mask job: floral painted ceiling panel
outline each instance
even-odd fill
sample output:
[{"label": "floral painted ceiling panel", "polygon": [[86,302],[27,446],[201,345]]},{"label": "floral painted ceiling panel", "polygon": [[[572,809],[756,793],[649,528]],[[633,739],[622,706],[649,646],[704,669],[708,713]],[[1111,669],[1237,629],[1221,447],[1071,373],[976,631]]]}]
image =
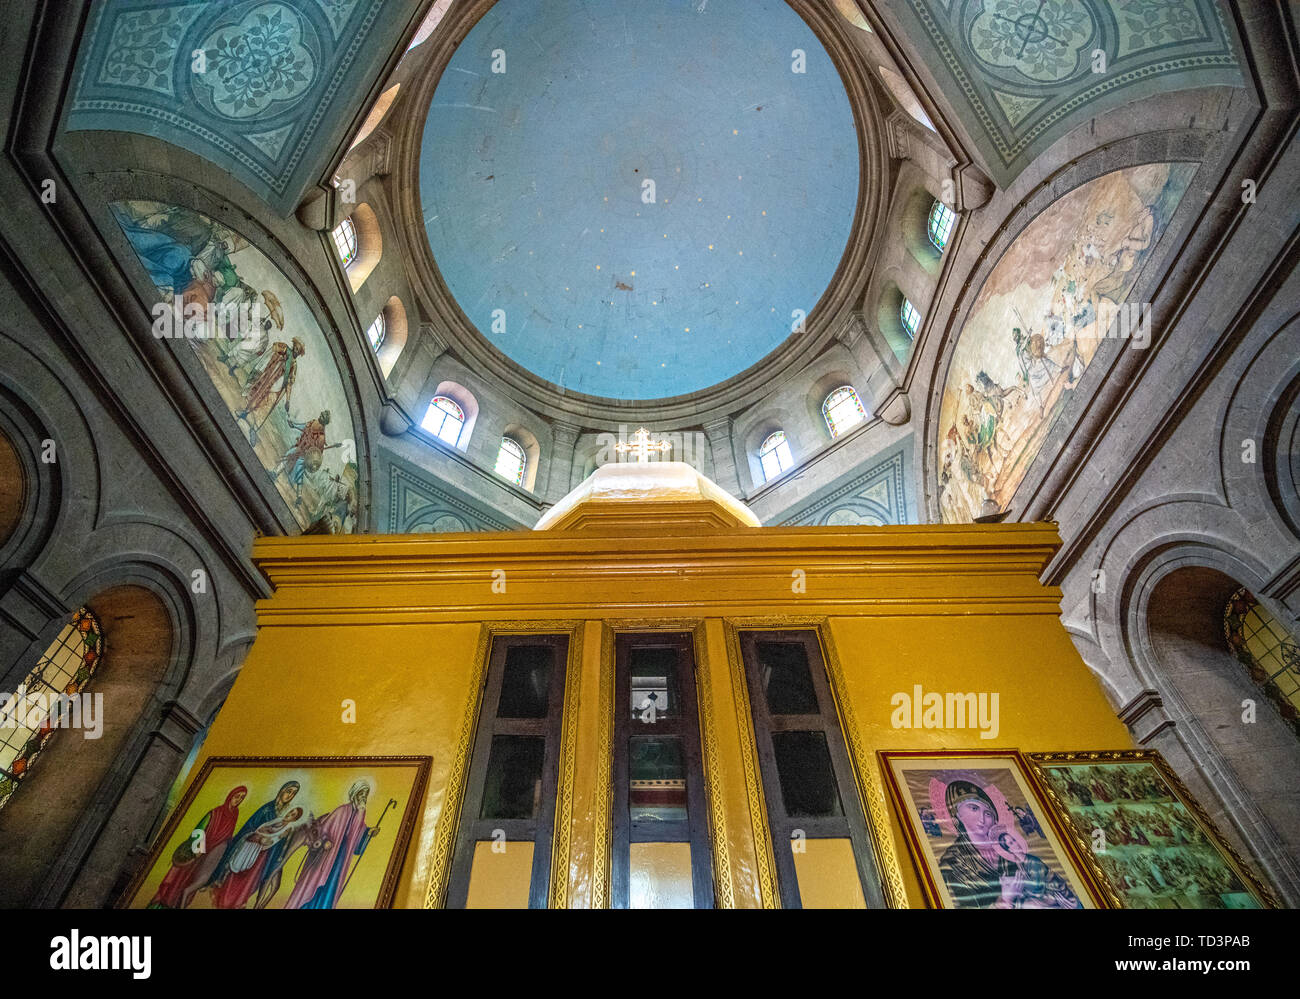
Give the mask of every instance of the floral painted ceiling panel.
[{"label": "floral painted ceiling panel", "polygon": [[397,43],[412,11],[408,0],[175,0],[102,0],[93,5],[80,48],[66,125],[69,130],[113,130],[149,134],[201,155],[233,173],[280,212],[290,212],[338,143],[381,65]]},{"label": "floral painted ceiling panel", "polygon": [[1004,187],[1041,151],[1066,132],[1101,111],[1158,93],[1195,87],[1242,85],[1237,36],[1219,0],[908,0],[895,6],[907,37],[917,47],[983,153],[995,181]]}]

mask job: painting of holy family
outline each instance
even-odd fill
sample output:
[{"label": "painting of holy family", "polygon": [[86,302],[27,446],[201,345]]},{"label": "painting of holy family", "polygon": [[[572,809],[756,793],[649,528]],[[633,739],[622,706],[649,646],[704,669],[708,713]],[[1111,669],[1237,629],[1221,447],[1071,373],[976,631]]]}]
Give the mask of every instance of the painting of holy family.
[{"label": "painting of holy family", "polygon": [[212,758],[207,760],[158,839],[144,869],[124,898],[125,907],[163,909],[308,909],[377,908],[390,906],[422,796],[430,761],[428,757],[315,758]]}]

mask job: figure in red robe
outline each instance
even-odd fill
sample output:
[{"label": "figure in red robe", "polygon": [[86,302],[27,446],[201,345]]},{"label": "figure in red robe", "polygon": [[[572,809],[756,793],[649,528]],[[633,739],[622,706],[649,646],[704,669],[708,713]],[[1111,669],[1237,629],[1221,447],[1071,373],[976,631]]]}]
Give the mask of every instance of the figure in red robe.
[{"label": "figure in red robe", "polygon": [[183,896],[201,867],[200,859],[206,855],[212,855],[229,840],[238,822],[238,809],[248,793],[245,786],[237,786],[229,792],[223,804],[207,812],[194,828],[203,831],[202,850],[194,852],[195,838],[192,833],[173,853],[171,868],[147,908],[184,908]]}]

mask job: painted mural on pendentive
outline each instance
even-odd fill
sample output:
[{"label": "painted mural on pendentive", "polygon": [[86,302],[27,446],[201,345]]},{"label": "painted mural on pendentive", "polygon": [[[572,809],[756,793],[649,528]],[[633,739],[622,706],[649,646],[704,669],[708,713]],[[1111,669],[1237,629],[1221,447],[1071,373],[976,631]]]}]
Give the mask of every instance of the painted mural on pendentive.
[{"label": "painted mural on pendentive", "polygon": [[385,907],[391,904],[428,769],[427,758],[368,758],[283,762],[219,758],[208,761],[155,846],[143,877],[128,896],[130,908],[200,909],[324,909]]},{"label": "painted mural on pendentive", "polygon": [[274,485],[303,529],[323,519],[334,534],[354,531],[358,512],[359,478],[353,427],[342,382],[324,335],[302,296],[268,257],[232,229],[189,208],[148,201],[114,202],[112,212],[161,295],[154,312],[154,335],[177,337],[176,348],[193,350]]},{"label": "painted mural on pendentive", "polygon": [[986,279],[964,324],[946,379],[940,410],[938,464],[940,513],[944,522],[968,522],[979,516],[987,500],[1005,511],[1045,439],[1066,406],[1109,329],[1124,328],[1135,350],[1149,344],[1150,316],[1145,305],[1126,302],[1142,266],[1159,241],[1195,172],[1194,164],[1155,163],[1116,171],[1084,184],[1055,201],[1016,238]]}]

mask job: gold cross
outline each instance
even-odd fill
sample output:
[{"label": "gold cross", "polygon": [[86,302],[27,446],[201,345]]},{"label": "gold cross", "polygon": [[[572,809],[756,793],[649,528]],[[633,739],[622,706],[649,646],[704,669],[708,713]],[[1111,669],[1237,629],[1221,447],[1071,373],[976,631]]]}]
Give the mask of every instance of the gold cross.
[{"label": "gold cross", "polygon": [[632,436],[629,443],[618,443],[615,447],[619,453],[635,452],[639,463],[649,462],[650,451],[668,452],[672,446],[668,440],[651,441],[649,433],[646,428],[641,427]]}]

